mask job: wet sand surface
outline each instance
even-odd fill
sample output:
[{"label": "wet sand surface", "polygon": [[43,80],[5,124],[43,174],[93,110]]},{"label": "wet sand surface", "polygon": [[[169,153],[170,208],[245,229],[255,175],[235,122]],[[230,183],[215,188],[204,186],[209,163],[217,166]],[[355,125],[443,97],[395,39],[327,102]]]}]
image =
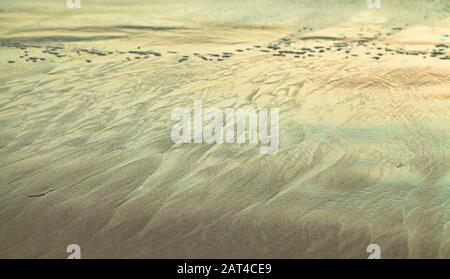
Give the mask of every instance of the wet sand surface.
[{"label": "wet sand surface", "polygon": [[[379,9],[368,9],[364,1],[344,1],[334,5],[321,1],[262,1],[257,3],[250,1],[123,1],[82,1],[81,9],[68,9],[63,1],[53,1],[1,3],[0,72],[0,258],[64,258],[66,246],[72,243],[80,245],[85,258],[367,258],[366,247],[373,242],[381,246],[382,258],[450,258],[450,6],[447,1],[391,1]],[[174,123],[170,118],[173,109],[181,107],[192,108],[194,101],[202,99],[204,107],[233,108],[280,108],[280,151],[273,155],[260,155],[259,147],[248,144],[174,144],[169,136]]]}]

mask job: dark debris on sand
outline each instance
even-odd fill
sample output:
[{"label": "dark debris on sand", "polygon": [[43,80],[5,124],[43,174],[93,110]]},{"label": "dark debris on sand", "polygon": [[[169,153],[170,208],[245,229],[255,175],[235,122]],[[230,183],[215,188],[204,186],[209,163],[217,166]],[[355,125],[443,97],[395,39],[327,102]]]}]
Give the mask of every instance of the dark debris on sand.
[{"label": "dark debris on sand", "polygon": [[[434,46],[434,49],[429,52],[423,51],[410,51],[400,48],[392,48],[386,43],[382,44],[379,40],[382,35],[379,31],[375,36],[371,37],[364,36],[362,29],[358,39],[350,40],[344,37],[310,36],[298,36],[301,32],[314,30],[308,26],[298,29],[297,33],[290,34],[266,45],[260,44],[256,44],[251,47],[237,49],[233,52],[209,53],[193,53],[193,57],[205,62],[222,62],[231,59],[239,54],[243,54],[247,52],[256,51],[262,55],[269,55],[273,57],[280,57],[284,58],[289,57],[306,59],[320,57],[324,54],[332,52],[337,53],[341,53],[345,59],[358,58],[357,50],[362,48],[361,54],[371,55],[374,60],[380,60],[388,54],[393,55],[422,56],[423,59],[432,58],[437,58],[443,60],[450,60],[448,53],[449,47],[447,44],[441,43]],[[152,50],[143,50],[141,46],[137,46],[137,50],[119,51],[107,51],[95,49],[75,48],[69,49],[63,46],[43,46],[20,43],[2,43],[1,45],[5,47],[15,47],[23,52],[18,58],[27,62],[49,61],[54,62],[54,59],[61,59],[75,54],[79,56],[87,56],[85,60],[88,64],[93,61],[88,56],[104,57],[113,55],[118,56],[125,56],[126,61],[132,61],[131,56],[136,60],[161,57],[163,53]],[[186,62],[190,60],[190,56],[181,54],[176,51],[170,50],[165,52],[172,55],[180,63]],[[53,59],[48,59],[48,57],[30,56],[30,49],[40,49],[41,53],[48,56],[53,57]],[[311,47],[301,47],[295,48],[294,45],[304,45],[303,41],[312,41],[316,44]],[[384,35],[389,36],[393,33],[402,31],[403,27],[394,27]],[[15,63],[15,60],[6,60],[10,64]],[[450,35],[444,35],[444,37],[449,37]]]}]

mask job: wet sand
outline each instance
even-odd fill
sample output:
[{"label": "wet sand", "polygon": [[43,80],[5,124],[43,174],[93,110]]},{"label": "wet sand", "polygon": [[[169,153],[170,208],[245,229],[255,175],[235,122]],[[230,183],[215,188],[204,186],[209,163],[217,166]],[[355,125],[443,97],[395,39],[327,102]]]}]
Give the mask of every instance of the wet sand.
[{"label": "wet sand", "polygon": [[[381,246],[382,258],[450,258],[450,11],[445,0],[427,4],[420,1],[391,1],[378,10],[369,10],[362,1],[345,1],[334,6],[326,3],[287,1],[283,4],[267,1],[257,4],[251,1],[193,1],[188,4],[180,1],[132,1],[125,5],[119,1],[82,1],[82,9],[67,9],[62,1],[51,0],[32,4],[24,0],[0,4],[3,26],[0,39],[0,258],[66,258],[66,245],[75,243],[81,246],[83,258],[368,258],[366,247],[373,242]],[[169,136],[174,123],[170,118],[173,108],[191,107],[200,98],[205,106],[220,108],[280,107],[280,151],[274,155],[260,155],[259,147],[247,144],[174,144]]]}]

